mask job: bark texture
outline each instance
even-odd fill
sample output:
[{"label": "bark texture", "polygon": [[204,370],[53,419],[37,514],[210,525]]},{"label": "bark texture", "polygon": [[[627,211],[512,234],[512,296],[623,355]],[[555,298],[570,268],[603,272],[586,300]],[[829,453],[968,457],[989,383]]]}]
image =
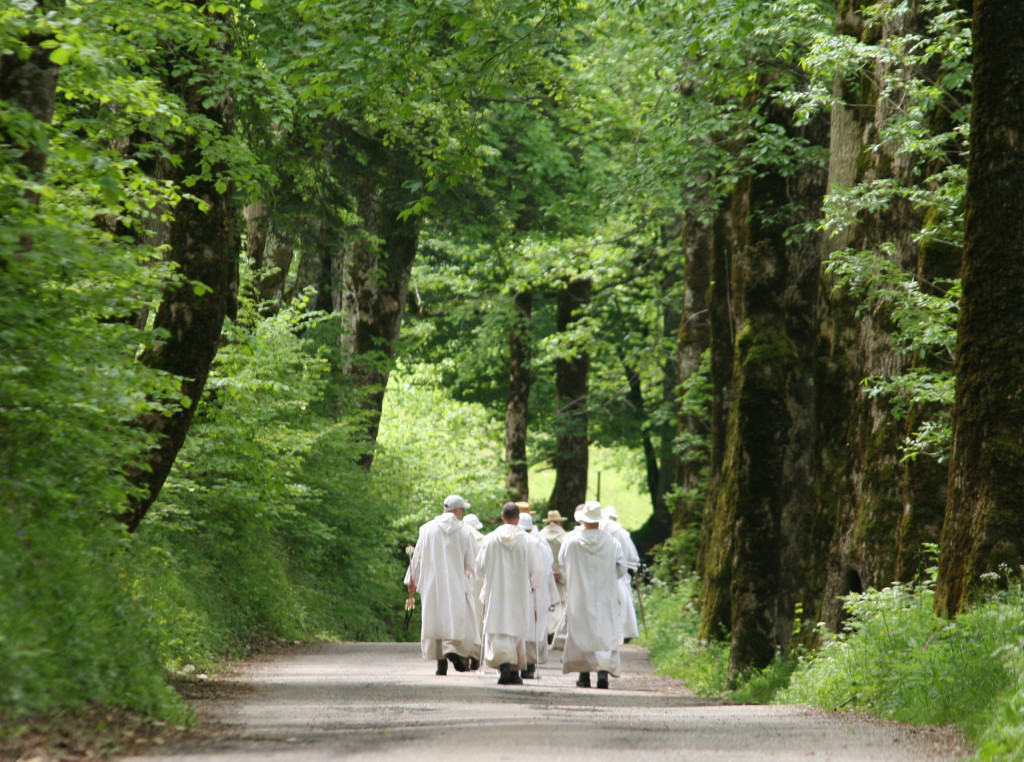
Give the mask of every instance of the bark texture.
[{"label": "bark texture", "polygon": [[1020,509],[1021,477],[1024,472],[1024,273],[1024,186],[1024,115],[1019,100],[1024,77],[1024,5],[1014,0],[975,0],[973,21],[974,67],[970,157],[968,167],[966,233],[962,280],[963,293],[958,336],[953,448],[949,473],[949,494],[941,540],[940,571],[936,599],[937,610],[951,616],[957,614],[984,572],[999,572],[1001,563],[1015,569],[1024,557],[1024,511]]},{"label": "bark texture", "polygon": [[[560,359],[556,362],[556,401],[557,405],[556,448],[552,460],[556,473],[556,479],[548,507],[558,510],[563,516],[572,516],[577,505],[585,502],[588,471],[588,390],[589,354],[578,346],[572,357]],[[557,295],[557,327],[560,332],[566,332],[581,317],[581,310],[590,302],[592,286],[588,279],[578,279],[567,284]]]},{"label": "bark texture", "polygon": [[[365,415],[364,430],[368,449],[359,461],[366,469],[371,466],[387,382],[390,374],[408,295],[409,281],[418,243],[419,225],[415,217],[401,218],[403,196],[393,186],[366,175],[355,178],[354,187],[358,212],[363,225],[363,235],[343,248],[342,256],[333,263],[338,267],[332,280],[340,285],[333,305],[341,320],[340,346],[342,378],[360,395],[360,403]],[[339,407],[338,414],[342,414],[345,408]]]},{"label": "bark texture", "polygon": [[[913,423],[928,412],[920,409],[907,421],[896,420],[886,399],[867,395],[861,381],[870,376],[892,376],[907,370],[913,359],[895,353],[892,342],[894,328],[886,307],[865,310],[861,301],[834,291],[835,277],[823,271],[816,370],[816,489],[820,503],[813,523],[808,571],[816,594],[804,600],[805,610],[837,631],[845,617],[841,596],[912,578],[920,562],[920,543],[937,541],[945,495],[941,467],[933,462],[903,463],[900,445]],[[896,108],[892,98],[878,98],[879,84],[900,93],[901,79],[921,72],[900,72],[883,62],[856,81],[836,82],[832,115],[829,185],[849,188],[857,182],[891,178],[906,186],[914,185],[920,159],[887,144],[871,150]],[[830,240],[831,251],[849,247],[877,251],[883,242],[892,242],[894,262],[904,271],[927,282],[941,264],[930,260],[913,237],[923,226],[927,211],[899,198],[885,208],[862,217],[859,225]],[[839,21],[839,32],[861,39],[878,40],[922,31],[925,18],[915,3],[891,24],[868,29],[858,11],[864,3],[850,3]]]},{"label": "bark texture", "polygon": [[[791,242],[785,236],[786,224],[817,218],[825,186],[825,172],[810,167],[792,178],[769,172],[740,184],[733,193],[730,215],[733,224],[732,295],[735,340],[730,382],[732,401],[726,424],[722,471],[714,495],[713,535],[721,539],[730,552],[712,551],[705,569],[716,582],[706,587],[703,629],[708,637],[727,621],[731,635],[730,674],[735,677],[751,667],[765,667],[780,648],[784,653],[790,645],[794,606],[804,590],[803,569],[805,530],[813,501],[811,489],[811,456],[813,437],[813,358],[820,244],[818,235]],[[801,212],[782,223],[775,212],[784,199],[794,201]],[[804,136],[820,145],[825,140],[823,124],[811,124]],[[774,114],[775,122],[796,133],[787,113]]]},{"label": "bark texture", "polygon": [[[151,415],[138,423],[159,435],[161,444],[150,453],[143,467],[130,472],[131,479],[142,491],[120,518],[132,532],[137,529],[162,487],[187,434],[219,345],[223,322],[235,303],[239,252],[231,185],[222,193],[215,186],[227,172],[224,164],[214,164],[210,173],[196,181],[189,190],[191,198],[183,199],[176,208],[170,230],[170,256],[187,282],[167,289],[155,316],[155,327],[166,330],[169,339],[143,356],[144,363],[182,378],[180,391],[189,401],[169,417]],[[234,103],[230,91],[211,99],[210,84],[216,81],[217,71],[200,68],[194,71],[185,70],[168,77],[167,88],[181,97],[190,113],[199,114],[215,122],[226,135],[233,131]],[[203,174],[201,168],[207,158],[199,138],[191,137],[172,149],[182,158],[177,179]],[[191,281],[202,283],[208,289],[198,295]],[[226,18],[211,15],[210,23],[226,23]],[[225,35],[224,52],[228,52],[229,42]],[[205,212],[199,207],[200,201],[209,206]]]},{"label": "bark texture", "polygon": [[531,376],[529,366],[530,354],[529,327],[533,306],[533,291],[524,291],[513,294],[514,315],[509,335],[510,368],[505,413],[505,436],[507,472],[506,484],[510,501],[529,501],[529,492],[527,453],[527,433]]},{"label": "bark texture", "polygon": [[245,207],[243,214],[246,226],[247,252],[254,275],[254,295],[260,306],[261,314],[269,316],[277,312],[285,298],[285,286],[294,256],[294,248],[290,243],[279,236],[274,225],[272,205],[263,200],[259,200]]},{"label": "bark texture", "polygon": [[[703,353],[710,347],[710,323],[708,311],[708,293],[711,283],[710,274],[713,246],[712,226],[701,221],[697,214],[689,214],[685,221],[683,235],[685,263],[685,286],[681,320],[676,336],[677,358],[676,378],[680,381],[688,380],[700,371]],[[702,513],[704,496],[701,491],[707,452],[691,448],[675,454],[676,483],[680,490],[680,496],[672,507],[673,531],[687,530],[698,526]],[[677,438],[689,437],[693,441],[703,440],[709,433],[703,416],[677,410]]]}]

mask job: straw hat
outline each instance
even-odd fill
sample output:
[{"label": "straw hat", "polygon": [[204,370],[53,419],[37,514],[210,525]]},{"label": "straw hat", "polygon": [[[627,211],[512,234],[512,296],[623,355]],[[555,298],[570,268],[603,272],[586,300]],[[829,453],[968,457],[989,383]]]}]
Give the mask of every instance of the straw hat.
[{"label": "straw hat", "polygon": [[549,510],[547,517],[543,519],[543,523],[548,524],[553,522],[557,522],[561,523],[567,520],[567,518],[562,516],[556,508],[555,510]]},{"label": "straw hat", "polygon": [[530,510],[530,506],[528,502],[524,501],[519,501],[514,504],[520,509],[520,514],[528,514],[532,515],[536,511]]}]

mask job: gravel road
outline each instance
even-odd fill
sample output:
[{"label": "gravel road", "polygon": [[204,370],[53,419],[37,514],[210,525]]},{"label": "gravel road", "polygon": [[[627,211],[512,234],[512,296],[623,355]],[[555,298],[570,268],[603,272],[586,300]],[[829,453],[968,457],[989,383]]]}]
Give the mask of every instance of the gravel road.
[{"label": "gravel road", "polygon": [[202,685],[193,698],[201,721],[201,731],[149,754],[122,759],[134,762],[187,761],[194,762],[314,762],[343,759],[396,762],[467,761],[554,762],[585,759],[589,762],[704,762],[821,761],[936,762],[966,758],[969,753],[951,730],[913,728],[842,713],[828,713],[801,707],[731,705],[692,696],[681,683],[653,674],[644,649],[630,644],[623,648],[623,677],[612,680],[610,690],[576,688],[574,675],[562,675],[557,662],[539,667],[539,679],[520,686],[497,686],[494,670],[434,676],[434,664],[421,661],[418,644],[345,643],[295,647],[242,664],[231,674]]}]

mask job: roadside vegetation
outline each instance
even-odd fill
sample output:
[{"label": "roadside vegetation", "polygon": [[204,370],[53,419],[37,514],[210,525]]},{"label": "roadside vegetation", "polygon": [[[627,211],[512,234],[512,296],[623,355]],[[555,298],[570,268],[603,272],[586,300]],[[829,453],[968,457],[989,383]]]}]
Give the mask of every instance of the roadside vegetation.
[{"label": "roadside vegetation", "polygon": [[[1024,701],[1024,590],[1020,570],[987,576],[988,590],[953,622],[935,615],[933,607],[937,567],[934,547],[924,548],[923,557],[929,562],[915,581],[845,597],[846,620],[842,632],[834,635],[822,626],[794,635],[799,644],[787,655],[779,654],[767,669],[749,671],[729,682],[729,643],[721,640],[703,641],[699,638],[698,582],[685,562],[680,563],[678,550],[685,554],[687,548],[666,546],[659,554],[646,589],[647,634],[640,637],[660,672],[681,680],[697,695],[724,697],[735,703],[807,704],[831,711],[856,711],[911,724],[958,727],[977,749],[977,760],[1015,760],[1024,758],[1024,741],[1020,719]],[[797,615],[794,621],[799,629],[802,617]]]}]

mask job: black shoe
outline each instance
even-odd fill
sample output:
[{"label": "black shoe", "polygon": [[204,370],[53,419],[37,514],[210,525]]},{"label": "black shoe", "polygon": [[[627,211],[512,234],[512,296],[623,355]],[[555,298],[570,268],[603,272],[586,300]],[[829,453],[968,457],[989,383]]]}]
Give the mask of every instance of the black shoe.
[{"label": "black shoe", "polygon": [[457,672],[466,672],[469,668],[465,658],[453,652],[446,654],[447,659],[451,662]]},{"label": "black shoe", "polygon": [[480,663],[478,659],[471,657],[469,659],[469,671],[478,671],[480,667]]},{"label": "black shoe", "polygon": [[554,638],[554,633],[550,633],[548,634],[547,635],[547,642],[550,646],[553,642]]},{"label": "black shoe", "polygon": [[523,685],[523,681],[519,673],[515,671],[510,672],[509,680],[507,684],[514,685]]},{"label": "black shoe", "polygon": [[587,688],[591,688],[590,672],[579,672],[579,678],[576,682],[577,687]]},{"label": "black shoe", "polygon": [[627,644],[631,642],[632,638],[624,638],[624,643]]},{"label": "black shoe", "polygon": [[528,664],[526,670],[522,670],[520,674],[523,679],[535,679],[536,675],[535,671],[537,666],[534,664]]},{"label": "black shoe", "polygon": [[447,675],[448,665],[447,660],[443,659],[439,659],[437,662],[437,669],[435,674],[442,676]]},{"label": "black shoe", "polygon": [[500,673],[497,682],[500,685],[506,685],[511,683],[511,672],[509,663],[502,663],[499,667]]},{"label": "black shoe", "polygon": [[609,676],[607,671],[598,671],[597,688],[600,689],[609,689],[609,682],[608,678]]}]

